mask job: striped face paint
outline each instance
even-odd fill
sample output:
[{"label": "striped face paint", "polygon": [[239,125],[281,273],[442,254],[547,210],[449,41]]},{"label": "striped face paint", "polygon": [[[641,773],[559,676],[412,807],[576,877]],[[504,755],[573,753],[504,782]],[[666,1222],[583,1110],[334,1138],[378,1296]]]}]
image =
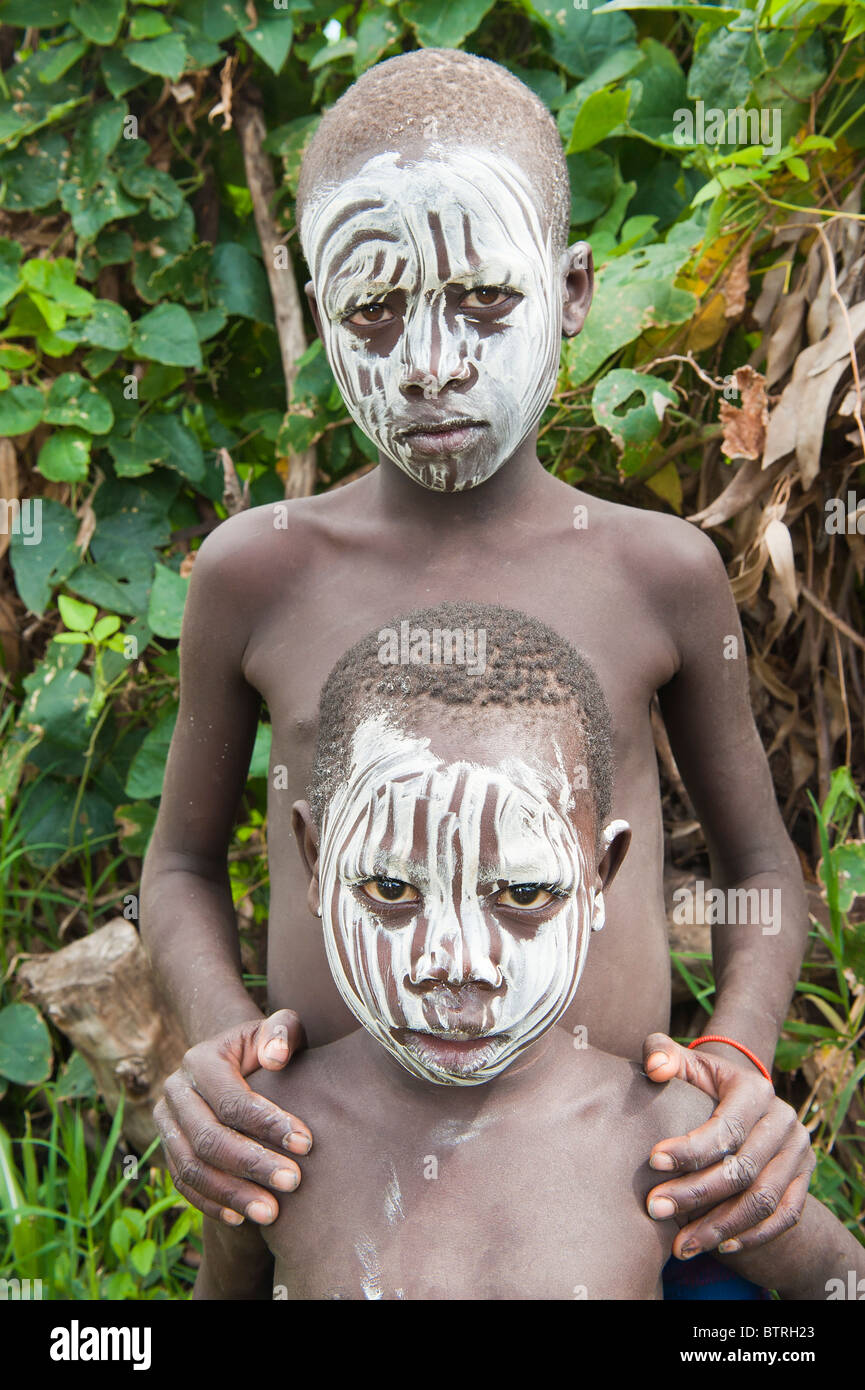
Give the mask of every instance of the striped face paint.
[{"label": "striped face paint", "polygon": [[[571,818],[575,798],[562,763],[538,768],[514,757],[492,767],[461,761],[446,764],[430,751],[430,740],[408,736],[384,713],[364,720],[355,732],[350,774],[332,797],[323,819],[320,860],[322,919],[329,963],[342,997],[360,1022],[413,1074],[439,1083],[476,1084],[494,1078],[555,1023],[571,1001],[582,970],[591,930],[604,926],[603,895],[595,890],[583,840]],[[538,905],[524,906],[514,899],[538,884]],[[400,897],[383,902],[372,897],[388,881]],[[608,844],[623,823],[614,821],[604,834]]]},{"label": "striped face paint", "polygon": [[539,420],[556,383],[561,335],[561,265],[536,204],[537,196],[522,169],[507,159],[484,150],[448,150],[403,168],[395,151],[374,156],[354,175],[304,209],[302,239],[321,313],[325,348],[347,408],[378,449],[418,483],[433,490],[454,491],[477,486],[499,469]]}]

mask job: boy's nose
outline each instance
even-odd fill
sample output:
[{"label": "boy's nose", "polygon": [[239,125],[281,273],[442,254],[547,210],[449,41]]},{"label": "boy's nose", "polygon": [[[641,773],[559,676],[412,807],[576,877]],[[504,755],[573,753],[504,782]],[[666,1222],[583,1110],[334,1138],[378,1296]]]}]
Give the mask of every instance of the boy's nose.
[{"label": "boy's nose", "polygon": [[444,983],[455,987],[471,984],[483,985],[497,990],[503,983],[502,970],[491,960],[489,935],[483,925],[469,922],[461,924],[454,914],[446,921],[430,927],[419,955],[411,964],[410,983],[421,990],[437,983]]},{"label": "boy's nose", "polygon": [[421,395],[426,398],[435,398],[449,386],[471,382],[477,375],[475,366],[468,358],[465,341],[462,336],[449,331],[441,312],[430,306],[425,312],[417,314],[407,323],[403,347],[400,386],[402,393],[411,398]]}]

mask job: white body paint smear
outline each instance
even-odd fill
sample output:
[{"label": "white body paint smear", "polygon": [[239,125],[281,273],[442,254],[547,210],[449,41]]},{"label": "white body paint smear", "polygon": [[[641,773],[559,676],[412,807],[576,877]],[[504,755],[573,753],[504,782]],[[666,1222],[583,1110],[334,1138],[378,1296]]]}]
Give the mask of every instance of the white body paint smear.
[{"label": "white body paint smear", "polygon": [[[538,421],[550,398],[558,372],[561,337],[561,260],[537,209],[537,193],[518,164],[484,150],[432,147],[433,156],[402,167],[398,152],[379,153],[336,187],[322,187],[303,211],[301,235],[322,316],[324,344],[341,393],[354,420],[384,454],[420,484],[435,491],[472,488],[490,477],[512,454]],[[455,432],[437,444],[403,432],[416,427],[420,415],[426,424],[454,422]],[[388,299],[393,320],[357,324],[358,310]],[[459,300],[485,286],[505,291],[499,307]],[[408,395],[410,386],[423,389],[423,402]]]},{"label": "white body paint smear", "polygon": [[[567,814],[574,798],[560,757],[540,768],[513,757],[492,768],[461,761],[446,764],[430,751],[429,740],[406,735],[386,712],[361,721],[353,736],[350,774],[330,799],[322,827],[320,862],[323,930],[329,963],[342,997],[357,1018],[411,1073],[442,1084],[478,1084],[498,1075],[561,1016],[575,993],[592,931],[604,926],[603,895],[592,886],[582,845]],[[507,914],[494,904],[506,884],[544,884],[555,890],[556,900],[542,913]],[[372,901],[361,886],[377,876],[411,884],[419,896],[397,913]],[[431,1035],[439,1041],[489,1040],[483,1048],[472,1049],[471,1067],[443,1066],[423,1043]],[[493,863],[482,859],[482,831],[493,848]],[[613,822],[603,833],[608,844],[623,822]]]}]

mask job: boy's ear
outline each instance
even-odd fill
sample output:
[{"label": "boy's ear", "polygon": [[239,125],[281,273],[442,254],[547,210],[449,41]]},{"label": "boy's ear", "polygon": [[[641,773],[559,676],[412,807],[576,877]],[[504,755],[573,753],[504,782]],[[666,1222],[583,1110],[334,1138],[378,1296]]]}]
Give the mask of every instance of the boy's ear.
[{"label": "boy's ear", "polygon": [[583,327],[593,297],[594,275],[592,250],[588,242],[580,241],[569,247],[564,255],[564,280],[562,330],[563,337],[569,338],[577,335]]},{"label": "boy's ear", "polygon": [[602,853],[597,869],[601,890],[605,891],[610,887],[624,859],[632,838],[632,832],[628,823],[621,819],[610,822],[605,828],[601,837],[601,849]]},{"label": "boy's ear", "polygon": [[308,281],[304,287],[304,291],[306,295],[317,331],[320,337],[323,337],[322,326],[320,312],[312,281]]},{"label": "boy's ear", "polygon": [[292,810],[292,827],[302,861],[309,878],[307,900],[310,910],[314,916],[321,916],[319,873],[319,834],[313,819],[309,803],[303,799],[294,803]]}]

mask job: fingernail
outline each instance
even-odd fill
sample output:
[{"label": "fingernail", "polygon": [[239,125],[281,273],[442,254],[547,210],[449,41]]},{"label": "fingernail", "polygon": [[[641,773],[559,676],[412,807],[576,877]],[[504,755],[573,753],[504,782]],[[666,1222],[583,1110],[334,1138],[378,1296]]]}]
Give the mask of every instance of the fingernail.
[{"label": "fingernail", "polygon": [[677,1209],[676,1203],[671,1199],[667,1197],[659,1197],[651,1200],[649,1204],[649,1212],[652,1218],[656,1220],[663,1220],[668,1219],[676,1213]]},{"label": "fingernail", "polygon": [[244,1217],[231,1209],[222,1207],[220,1215],[223,1222],[231,1226],[238,1226],[243,1223]]},{"label": "fingernail", "polygon": [[301,1155],[310,1153],[312,1145],[312,1139],[301,1133],[290,1132],[283,1139],[283,1146],[293,1152]]},{"label": "fingernail", "polygon": [[696,1243],[689,1242],[682,1247],[680,1258],[684,1260],[688,1260],[700,1253],[700,1248]]},{"label": "fingernail", "polygon": [[264,1050],[264,1055],[267,1059],[276,1061],[281,1060],[285,1055],[288,1049],[287,1040],[275,1038],[269,1041]]},{"label": "fingernail", "polygon": [[653,1169],[663,1171],[673,1171],[676,1167],[676,1160],[669,1154],[665,1152],[658,1152],[650,1156],[649,1163]]},{"label": "fingernail", "polygon": [[732,1238],[722,1242],[718,1247],[718,1252],[722,1254],[731,1254],[735,1253],[742,1248],[742,1243],[740,1239]]},{"label": "fingernail", "polygon": [[246,1209],[246,1215],[252,1220],[259,1224],[268,1224],[275,1218],[272,1209],[268,1204],[257,1200],[251,1202]]},{"label": "fingernail", "polygon": [[285,1170],[277,1170],[271,1175],[270,1182],[273,1187],[281,1191],[293,1191],[298,1184],[298,1174],[293,1170],[283,1169]]},{"label": "fingernail", "polygon": [[667,1054],[662,1052],[655,1052],[647,1059],[646,1066],[646,1072],[649,1074],[669,1062],[669,1058]]}]

